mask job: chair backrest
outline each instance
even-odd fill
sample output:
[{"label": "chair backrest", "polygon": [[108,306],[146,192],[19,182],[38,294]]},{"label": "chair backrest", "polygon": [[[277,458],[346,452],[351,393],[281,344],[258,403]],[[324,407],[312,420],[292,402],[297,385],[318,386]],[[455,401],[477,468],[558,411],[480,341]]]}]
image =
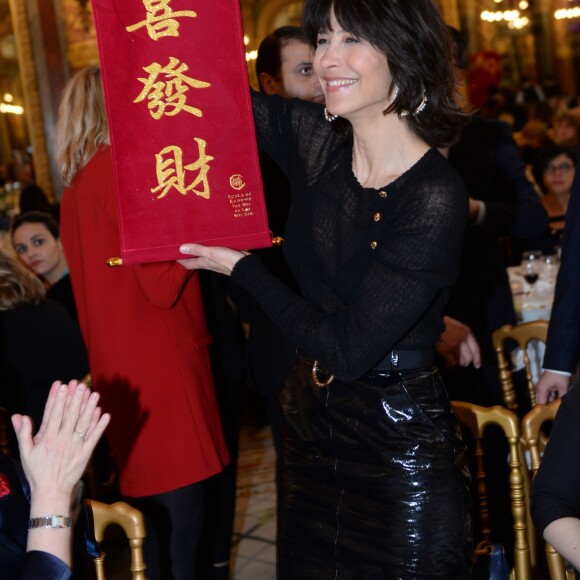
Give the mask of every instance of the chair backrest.
[{"label": "chair backrest", "polygon": [[92,379],[91,373],[88,373],[82,378],[78,381],[84,384],[89,388],[91,389],[93,388]]},{"label": "chair backrest", "polygon": [[535,405],[531,411],[522,419],[522,435],[526,443],[530,453],[531,463],[531,470],[534,477],[537,472],[541,461],[541,452],[545,443],[545,438],[542,432],[542,426],[548,421],[553,421],[560,406],[561,399],[556,399],[550,403],[545,405]]},{"label": "chair backrest", "polygon": [[505,325],[493,332],[492,337],[493,346],[497,356],[499,376],[504,404],[509,409],[517,413],[517,403],[512,376],[511,365],[506,353],[505,344],[508,339],[516,342],[523,352],[526,380],[531,406],[535,406],[536,400],[535,387],[528,349],[529,341],[536,340],[546,342],[549,321],[537,320],[516,325]]},{"label": "chair backrest", "polygon": [[[94,537],[99,543],[103,540],[106,528],[113,523],[120,526],[128,537],[131,553],[131,572],[133,580],[146,580],[145,571],[146,567],[143,557],[143,541],[146,536],[146,532],[143,515],[138,509],[134,508],[123,502],[119,502],[112,504],[107,504],[92,500],[85,500],[92,515]],[[102,552],[98,557],[94,558],[97,580],[105,580],[104,562],[106,554]]]},{"label": "chair backrest", "polygon": [[[514,413],[500,406],[488,408],[469,403],[452,401],[453,409],[461,425],[469,430],[476,443],[476,447],[483,438],[486,428],[491,425],[496,425],[500,427],[505,435],[509,446],[509,480],[514,536],[514,568],[513,573],[516,580],[530,580],[532,568],[530,553],[530,548],[527,535],[527,501],[525,489],[525,479],[520,456],[520,427],[518,418]],[[478,481],[478,491],[485,487],[480,478],[485,476],[484,472],[476,474]],[[484,529],[486,524],[482,522]]]},{"label": "chair backrest", "polygon": [[[537,472],[539,468],[541,460],[542,428],[547,421],[553,421],[560,406],[561,400],[557,399],[546,405],[537,405],[522,419],[522,435],[527,444],[530,453],[531,463],[531,470],[534,476]],[[573,580],[575,576],[573,572],[566,570],[564,560],[556,550],[546,542],[545,545],[546,558],[551,580]]]}]

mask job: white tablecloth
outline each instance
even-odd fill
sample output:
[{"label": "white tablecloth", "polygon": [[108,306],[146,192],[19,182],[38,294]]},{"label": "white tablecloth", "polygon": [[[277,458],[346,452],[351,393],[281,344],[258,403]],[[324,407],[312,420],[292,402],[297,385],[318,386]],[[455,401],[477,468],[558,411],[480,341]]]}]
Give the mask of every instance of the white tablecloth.
[{"label": "white tablecloth", "polygon": [[507,269],[511,288],[515,311],[519,322],[524,322],[541,319],[550,320],[551,310],[554,294],[555,282],[559,265],[555,264],[549,265],[542,263],[539,268],[539,277],[533,288],[526,282],[522,274],[522,269],[518,266],[510,267]]},{"label": "white tablecloth", "polygon": [[[539,269],[539,277],[533,288],[527,283],[519,266],[509,267],[508,272],[514,306],[518,322],[525,322],[543,319],[549,321],[554,297],[554,291],[558,268],[558,264],[549,264],[541,263]],[[542,365],[545,349],[545,344],[538,341],[531,341],[528,347],[528,355],[530,359],[531,370],[534,382],[538,380]],[[512,352],[512,363],[515,371],[524,367],[523,351],[518,348]]]}]

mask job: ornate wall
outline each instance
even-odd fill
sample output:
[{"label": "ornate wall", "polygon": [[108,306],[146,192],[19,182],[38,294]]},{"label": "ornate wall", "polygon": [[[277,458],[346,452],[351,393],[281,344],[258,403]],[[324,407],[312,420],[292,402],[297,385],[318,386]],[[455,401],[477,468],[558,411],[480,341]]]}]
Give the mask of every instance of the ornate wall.
[{"label": "ornate wall", "polygon": [[[72,72],[81,67],[99,62],[89,0],[0,0],[0,24],[2,3],[9,3],[20,68],[20,79],[23,87],[26,124],[21,122],[21,132],[27,133],[33,147],[37,179],[47,190],[56,192],[57,198],[61,188],[56,173],[54,158],[53,135],[59,99],[63,87]],[[564,92],[576,93],[576,78],[580,77],[580,43],[577,32],[578,22],[558,21],[553,18],[553,11],[563,6],[570,7],[570,0],[529,0],[530,22],[520,30],[508,29],[505,23],[482,22],[480,15],[483,10],[498,10],[498,3],[493,0],[437,0],[447,22],[461,28],[467,35],[469,52],[473,53],[485,48],[501,53],[505,79],[518,83],[522,74],[544,81],[554,76]],[[302,0],[240,0],[248,52],[256,50],[262,38],[280,25],[299,23]],[[0,123],[0,163],[4,163],[10,155],[6,124]],[[520,0],[500,0],[503,4],[515,6]],[[3,48],[2,30],[0,26],[0,56]],[[249,70],[253,72],[253,64],[250,60]]]}]

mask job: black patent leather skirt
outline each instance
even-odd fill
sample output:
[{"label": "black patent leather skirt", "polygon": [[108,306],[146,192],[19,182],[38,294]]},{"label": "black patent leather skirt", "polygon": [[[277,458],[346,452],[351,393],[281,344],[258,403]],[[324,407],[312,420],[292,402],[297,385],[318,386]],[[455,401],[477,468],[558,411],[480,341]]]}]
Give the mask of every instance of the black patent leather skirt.
[{"label": "black patent leather skirt", "polygon": [[324,388],[315,386],[311,378],[312,362],[300,361],[292,371],[281,394],[281,401],[286,423],[279,507],[278,542],[278,578],[282,580],[455,579],[469,578],[472,537],[469,491],[469,475],[464,458],[465,448],[443,384],[436,369],[404,371],[371,372],[355,382],[346,383],[336,380]]}]

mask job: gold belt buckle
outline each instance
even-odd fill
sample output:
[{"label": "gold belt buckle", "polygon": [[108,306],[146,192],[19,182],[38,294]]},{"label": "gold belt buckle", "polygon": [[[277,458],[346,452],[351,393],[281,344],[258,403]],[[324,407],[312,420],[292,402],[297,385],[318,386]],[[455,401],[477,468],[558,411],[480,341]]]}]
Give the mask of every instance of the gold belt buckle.
[{"label": "gold belt buckle", "polygon": [[314,382],[317,386],[322,388],[327,386],[333,382],[335,378],[335,376],[331,374],[328,379],[324,382],[320,381],[318,377],[318,373],[319,369],[317,360],[314,360],[312,370],[312,378]]}]

